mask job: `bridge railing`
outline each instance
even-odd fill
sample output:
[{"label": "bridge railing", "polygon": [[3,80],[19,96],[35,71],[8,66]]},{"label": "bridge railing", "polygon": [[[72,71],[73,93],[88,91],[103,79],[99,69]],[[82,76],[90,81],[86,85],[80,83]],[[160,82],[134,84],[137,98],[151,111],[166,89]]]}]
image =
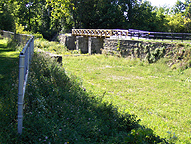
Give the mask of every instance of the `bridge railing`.
[{"label": "bridge railing", "polygon": [[[17,34],[16,36],[16,39],[18,42],[23,44],[26,43],[24,47],[20,53],[19,56],[19,76],[18,93],[18,133],[21,134],[22,134],[23,120],[23,110],[24,98],[27,81],[29,72],[29,67],[34,51],[34,36],[28,35]],[[1,29],[0,34],[3,38],[4,37],[12,39],[15,38],[15,36],[13,32],[3,31]],[[25,40],[27,41],[24,41]]]},{"label": "bridge railing", "polygon": [[80,36],[95,37],[103,37],[108,38],[112,36],[128,36],[128,30],[112,29],[72,29],[72,35],[76,36]]},{"label": "bridge railing", "polygon": [[133,29],[129,29],[129,34],[127,34],[131,37],[145,38],[150,39],[163,39],[161,40],[168,39],[172,41],[175,40],[191,40],[191,33],[176,33],[160,32],[155,32],[145,31]]},{"label": "bridge railing", "polygon": [[145,31],[133,29],[126,30],[116,29],[72,29],[72,35],[75,36],[95,37],[98,37],[109,38],[113,36],[119,36],[117,37],[125,36],[125,37],[129,36],[130,38],[134,37],[150,39],[163,39],[161,40],[167,39],[172,40],[170,41],[177,40],[191,40],[191,33],[177,33],[159,32],[155,32]]}]

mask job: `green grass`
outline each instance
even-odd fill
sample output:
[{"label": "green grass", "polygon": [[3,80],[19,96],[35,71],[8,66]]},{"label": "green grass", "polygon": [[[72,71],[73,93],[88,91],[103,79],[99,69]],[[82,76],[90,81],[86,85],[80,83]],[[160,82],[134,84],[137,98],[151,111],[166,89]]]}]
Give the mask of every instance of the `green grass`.
[{"label": "green grass", "polygon": [[[18,65],[14,67],[10,67],[6,74],[4,73],[2,78],[5,83],[0,83],[3,90],[0,101],[0,123],[0,143],[96,143],[164,143],[190,143],[190,126],[191,94],[190,90],[191,84],[191,68],[183,71],[172,70],[164,63],[168,60],[163,59],[154,64],[150,64],[137,60],[131,60],[109,56],[100,55],[73,57],[64,57],[62,67],[48,57],[35,53],[30,69],[29,77],[25,97],[25,102],[23,132],[20,137],[17,133],[17,113]],[[2,62],[6,64],[10,58],[10,54],[5,55],[2,51],[3,58]],[[1,49],[8,49],[6,43],[1,41]],[[18,63],[18,55],[16,55],[15,63]],[[10,52],[14,53],[13,48]],[[9,65],[13,64],[12,60]],[[1,73],[5,69],[1,69]]]},{"label": "green grass", "polygon": [[18,79],[18,70],[19,52],[17,51],[15,51],[15,45],[11,42],[6,39],[1,39],[0,42],[0,130],[0,143],[2,143],[2,134],[6,135],[8,139],[9,137],[8,129],[9,130],[11,130],[12,126],[16,123],[17,117],[17,99]]},{"label": "green grass", "polygon": [[113,105],[118,107],[121,113],[129,112],[138,116],[141,120],[140,124],[153,129],[156,134],[164,138],[169,139],[169,137],[176,139],[176,143],[187,143],[191,142],[191,91],[190,92],[191,84],[191,68],[184,71],[173,71],[165,64],[164,59],[154,64],[146,64],[138,60],[128,60],[123,58],[111,57],[106,57],[102,55],[97,55],[89,57],[70,57],[64,58],[64,66],[67,72],[74,74],[78,77],[80,77],[83,82],[83,87],[92,92],[99,97],[104,96],[103,100],[113,104]]},{"label": "green grass", "polygon": [[1,65],[0,70],[1,74],[0,72],[0,77],[2,80],[6,79],[7,76],[9,76],[9,72],[11,68],[13,68],[16,64],[16,59],[18,59],[18,56],[19,52],[13,50],[15,49],[7,47],[8,40],[4,39],[2,40],[0,40],[0,61]]},{"label": "green grass", "polygon": [[[110,104],[103,102],[101,98],[98,97],[91,92],[84,91],[81,80],[75,76],[68,77],[64,68],[48,57],[41,56],[40,54],[35,54],[30,68],[30,72],[28,81],[28,85],[25,96],[25,104],[24,115],[23,132],[21,136],[18,135],[17,130],[17,120],[16,122],[17,109],[16,105],[17,99],[17,90],[9,88],[12,93],[10,98],[4,97],[1,101],[2,104],[6,99],[9,103],[7,107],[7,111],[4,111],[5,105],[1,110],[2,122],[1,120],[0,141],[2,143],[84,143],[82,144],[89,143],[156,143],[161,142],[166,143],[166,140],[162,139],[155,134],[152,129],[149,129],[139,125],[139,121],[136,116],[128,113],[119,113],[117,108]],[[16,107],[11,108],[12,105]],[[17,82],[13,83],[17,85]]]}]

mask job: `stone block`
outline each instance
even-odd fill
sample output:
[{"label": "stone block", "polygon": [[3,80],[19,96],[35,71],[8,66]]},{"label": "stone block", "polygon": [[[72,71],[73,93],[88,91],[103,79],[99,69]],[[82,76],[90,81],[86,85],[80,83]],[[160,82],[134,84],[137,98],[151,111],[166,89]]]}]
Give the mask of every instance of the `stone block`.
[{"label": "stone block", "polygon": [[65,45],[69,50],[75,50],[76,48],[76,43],[75,45],[76,37],[71,35],[72,34],[62,34],[59,36],[60,42],[60,43]]},{"label": "stone block", "polygon": [[83,53],[88,53],[88,37],[77,36],[76,39],[76,50],[81,50],[82,53],[85,54]]},{"label": "stone block", "polygon": [[92,37],[91,40],[91,53],[101,54],[101,49],[103,49],[103,40],[105,39],[101,38]]}]

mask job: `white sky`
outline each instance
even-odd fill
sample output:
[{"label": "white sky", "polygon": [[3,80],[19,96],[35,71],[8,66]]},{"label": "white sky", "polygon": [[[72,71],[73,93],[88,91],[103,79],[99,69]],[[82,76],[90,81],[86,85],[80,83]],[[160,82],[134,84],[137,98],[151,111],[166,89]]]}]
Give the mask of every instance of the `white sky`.
[{"label": "white sky", "polygon": [[[162,6],[166,5],[170,7],[171,7],[175,4],[177,0],[148,0],[146,1],[150,1],[152,6]],[[185,0],[180,0],[183,2],[185,2]]]}]

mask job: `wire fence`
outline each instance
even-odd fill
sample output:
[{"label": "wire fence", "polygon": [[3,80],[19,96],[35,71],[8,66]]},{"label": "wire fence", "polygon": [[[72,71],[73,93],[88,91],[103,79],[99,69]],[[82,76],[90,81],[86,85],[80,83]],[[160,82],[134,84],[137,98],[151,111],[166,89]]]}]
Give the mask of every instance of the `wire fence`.
[{"label": "wire fence", "polygon": [[133,29],[129,29],[128,32],[128,36],[130,36],[130,38],[135,37],[141,38],[152,39],[156,39],[169,40],[173,41],[174,40],[181,40],[183,42],[185,40],[191,40],[191,33],[176,33],[160,32],[155,32],[145,31]]},{"label": "wire fence", "polygon": [[[25,35],[17,34],[15,35],[13,32],[3,31],[1,29],[0,33],[2,37],[11,38],[9,39],[14,39],[18,42],[23,44],[26,43],[24,47],[20,53],[19,56],[19,76],[18,93],[18,133],[21,134],[22,134],[23,120],[23,112],[24,98],[27,81],[29,72],[29,67],[34,51],[34,36],[29,35]],[[29,41],[28,39],[29,37]]]}]

